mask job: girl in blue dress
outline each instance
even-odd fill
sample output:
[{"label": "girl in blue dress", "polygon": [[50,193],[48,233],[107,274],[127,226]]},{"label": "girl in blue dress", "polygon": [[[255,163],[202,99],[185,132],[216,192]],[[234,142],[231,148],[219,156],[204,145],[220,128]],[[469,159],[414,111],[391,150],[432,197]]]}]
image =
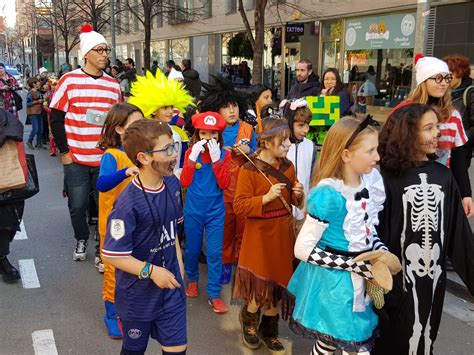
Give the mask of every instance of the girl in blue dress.
[{"label": "girl in blue dress", "polygon": [[329,131],[319,159],[315,178],[313,182],[314,188],[310,191],[307,201],[308,214],[295,245],[295,256],[302,261],[289,282],[288,289],[295,298],[295,304],[290,325],[293,330],[304,335],[310,335],[317,340],[310,354],[334,354],[337,349],[341,349],[343,354],[354,352],[361,354],[369,354],[377,334],[378,318],[373,309],[372,301],[365,290],[366,280],[373,279],[371,263],[364,261],[355,262],[354,258],[363,253],[386,248],[375,233],[375,227],[378,223],[378,212],[382,209],[385,196],[383,182],[378,171],[374,168],[380,158],[377,152],[378,136],[374,121],[369,117],[362,121],[352,117],[346,117],[337,122]]}]

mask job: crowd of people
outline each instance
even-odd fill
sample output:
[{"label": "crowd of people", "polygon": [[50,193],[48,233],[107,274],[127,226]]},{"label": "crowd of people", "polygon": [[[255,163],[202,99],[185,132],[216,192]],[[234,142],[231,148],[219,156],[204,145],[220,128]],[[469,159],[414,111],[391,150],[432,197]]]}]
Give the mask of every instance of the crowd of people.
[{"label": "crowd of people", "polygon": [[[64,167],[65,192],[76,242],[72,259],[79,261],[86,259],[90,231],[86,216],[92,190],[98,207],[98,229],[100,240],[94,263],[103,274],[104,320],[109,337],[123,339],[121,354],[144,354],[150,337],[161,343],[163,355],[187,353],[186,300],[204,293],[213,312],[224,315],[229,308],[221,296],[222,287],[234,278],[232,296],[243,304],[239,315],[243,345],[254,350],[264,343],[272,354],[286,352],[278,336],[282,317],[296,333],[316,340],[310,354],[403,354],[432,353],[442,314],[448,258],[469,289],[474,294],[474,242],[467,218],[474,214],[468,170],[472,156],[472,128],[474,124],[474,89],[469,74],[469,61],[461,56],[439,58],[416,56],[416,87],[406,100],[393,109],[383,127],[369,116],[350,115],[350,99],[336,68],[326,69],[319,84],[309,60],[302,60],[296,65],[297,81],[281,104],[275,104],[271,88],[256,84],[247,91],[237,90],[229,79],[214,75],[211,83],[201,83],[189,60],[183,60],[181,69],[169,60],[164,74],[158,67],[139,76],[131,59],[126,60],[127,73],[119,77],[120,69],[111,68],[107,75],[109,47],[105,38],[88,26],[83,26],[80,43],[86,66],[64,74],[48,96],[49,123],[55,146]],[[330,128],[319,156],[313,142],[306,138],[312,113],[305,96],[340,96],[341,118]],[[22,217],[23,205],[14,207],[15,216],[2,223],[0,238],[0,270],[5,278],[19,279],[18,271],[7,261],[8,248]],[[33,129],[26,146],[41,145],[38,113],[46,101],[40,92],[42,81],[31,79],[27,105]],[[207,288],[203,290],[199,270],[200,258],[207,262]]]}]

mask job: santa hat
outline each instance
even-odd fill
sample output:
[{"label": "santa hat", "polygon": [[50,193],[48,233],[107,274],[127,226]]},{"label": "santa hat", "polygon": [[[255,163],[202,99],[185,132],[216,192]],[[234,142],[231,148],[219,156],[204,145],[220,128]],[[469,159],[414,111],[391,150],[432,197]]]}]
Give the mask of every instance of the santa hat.
[{"label": "santa hat", "polygon": [[195,129],[223,132],[226,127],[226,122],[221,115],[215,112],[204,112],[202,113],[196,114],[192,116],[192,124]]},{"label": "santa hat", "polygon": [[94,31],[92,26],[89,24],[87,24],[82,27],[80,37],[80,50],[83,59],[91,49],[100,44],[107,44],[105,37],[98,33]]},{"label": "santa hat", "polygon": [[39,74],[45,73],[46,72],[47,74],[48,70],[44,67],[41,67],[39,70]]},{"label": "santa hat", "polygon": [[179,71],[173,68],[172,68],[168,76],[168,80],[179,80],[184,81],[184,77],[182,73],[182,72]]},{"label": "santa hat", "polygon": [[437,58],[433,57],[425,57],[421,54],[418,54],[415,58],[416,84],[419,85],[431,77],[441,73],[449,73],[450,71],[447,63]]}]

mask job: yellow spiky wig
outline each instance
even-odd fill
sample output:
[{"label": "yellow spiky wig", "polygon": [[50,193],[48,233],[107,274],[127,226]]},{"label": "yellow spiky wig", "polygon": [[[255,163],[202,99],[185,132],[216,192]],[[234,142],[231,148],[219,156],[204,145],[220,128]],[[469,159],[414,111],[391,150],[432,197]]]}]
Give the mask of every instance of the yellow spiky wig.
[{"label": "yellow spiky wig", "polygon": [[193,98],[184,87],[183,83],[175,80],[169,81],[167,77],[157,68],[155,77],[151,72],[147,71],[145,76],[137,76],[137,80],[131,85],[131,97],[127,102],[140,108],[145,118],[151,118],[151,115],[160,108],[166,106],[172,106],[176,108],[181,112],[185,112],[189,105],[194,105]]}]

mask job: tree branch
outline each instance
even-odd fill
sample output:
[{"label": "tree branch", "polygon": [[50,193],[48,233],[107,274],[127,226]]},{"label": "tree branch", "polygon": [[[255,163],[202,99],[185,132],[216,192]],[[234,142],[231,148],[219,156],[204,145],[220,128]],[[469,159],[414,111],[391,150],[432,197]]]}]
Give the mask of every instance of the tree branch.
[{"label": "tree branch", "polygon": [[253,50],[255,50],[255,39],[253,35],[252,30],[247,17],[243,4],[243,0],[238,0],[238,10],[241,16],[245,26],[247,34]]}]

